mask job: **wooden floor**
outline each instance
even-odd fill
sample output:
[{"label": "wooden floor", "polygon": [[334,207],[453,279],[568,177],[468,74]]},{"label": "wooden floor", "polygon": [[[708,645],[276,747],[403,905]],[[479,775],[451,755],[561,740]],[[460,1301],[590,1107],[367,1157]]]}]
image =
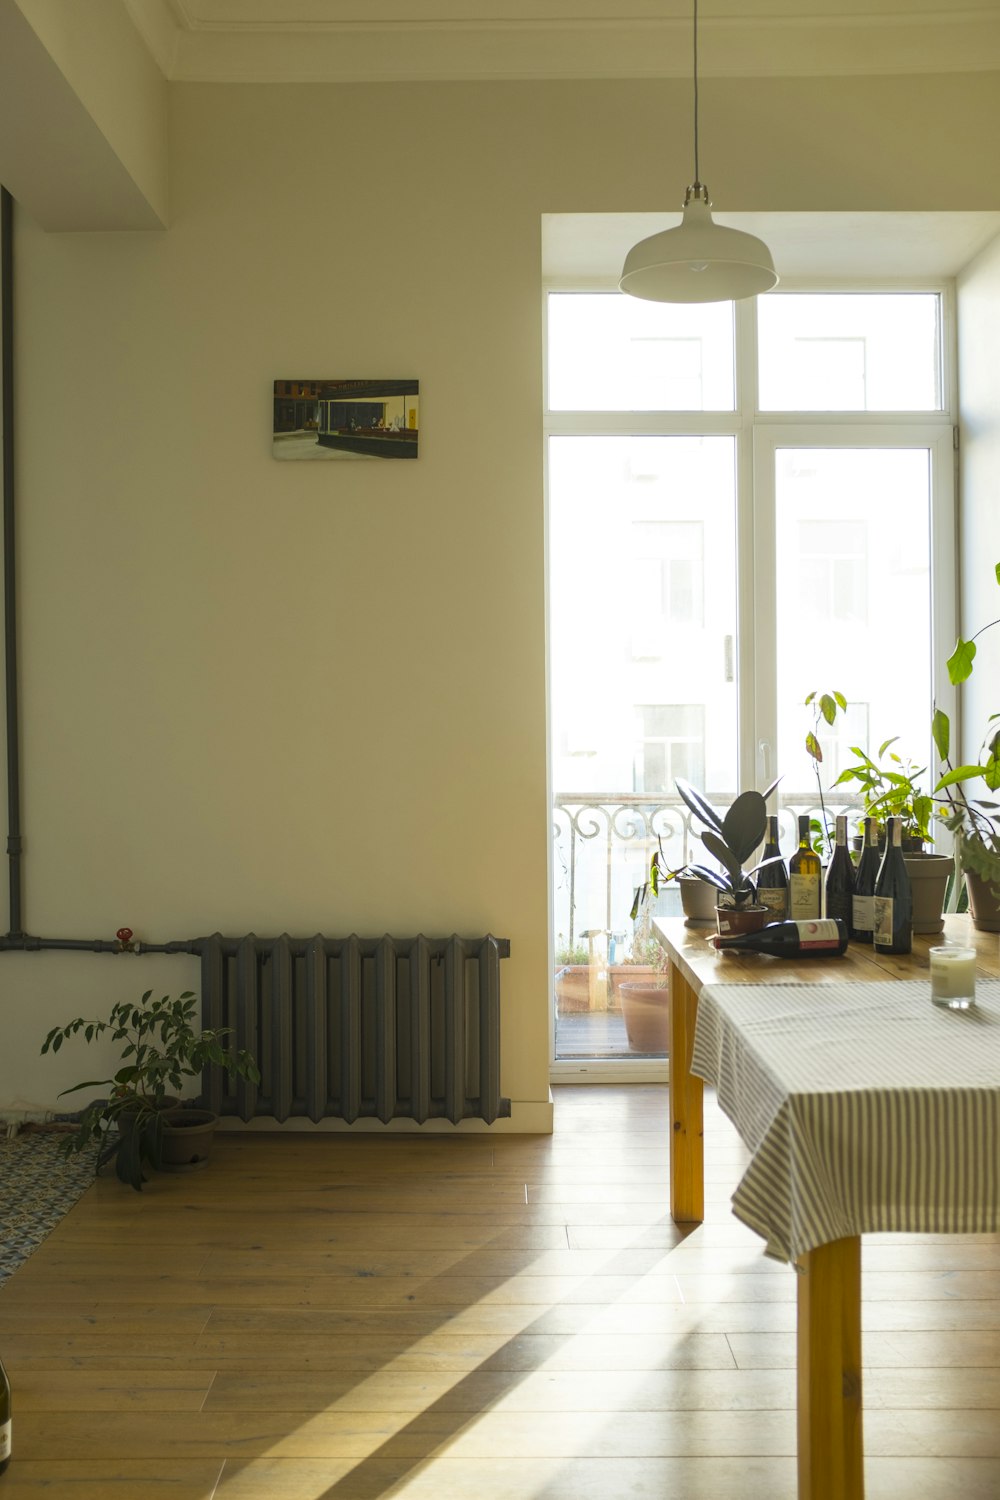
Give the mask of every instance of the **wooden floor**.
[{"label": "wooden floor", "polygon": [[[0,1345],[15,1391],[14,1462],[0,1485],[3,1500],[375,1500],[779,1500],[794,1497],[794,1272],[762,1258],[758,1241],[731,1218],[727,1198],[745,1157],[715,1106],[707,1114],[707,1223],[685,1237],[666,1216],[666,1088],[558,1087],[554,1137],[222,1137],[209,1171],[155,1179],[141,1196],[102,1179],[0,1292]],[[864,1241],[866,1482],[869,1500],[993,1500],[1000,1495],[1000,1238],[895,1236]]]}]

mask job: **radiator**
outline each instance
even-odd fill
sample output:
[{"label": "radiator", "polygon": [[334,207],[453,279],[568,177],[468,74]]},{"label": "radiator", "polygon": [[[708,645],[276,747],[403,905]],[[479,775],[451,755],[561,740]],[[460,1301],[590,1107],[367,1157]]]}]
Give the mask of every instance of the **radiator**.
[{"label": "radiator", "polygon": [[500,1096],[500,959],[509,955],[509,940],[496,938],[398,939],[257,937],[227,938],[217,934],[196,943],[201,957],[203,1026],[232,1028],[234,1046],[251,1050],[261,1070],[260,1084],[230,1078],[221,1068],[206,1069],[202,1089],[206,1108],[243,1119],[304,1116],[311,1120],[376,1118],[385,1123],[402,1116],[422,1123],[433,1118],[494,1120],[510,1114],[510,1100]]}]

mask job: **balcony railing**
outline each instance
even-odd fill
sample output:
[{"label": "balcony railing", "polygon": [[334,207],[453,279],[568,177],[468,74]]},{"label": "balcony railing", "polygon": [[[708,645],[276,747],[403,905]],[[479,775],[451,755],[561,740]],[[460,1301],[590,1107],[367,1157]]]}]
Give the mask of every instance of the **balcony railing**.
[{"label": "balcony railing", "polygon": [[[629,916],[636,887],[646,881],[653,851],[662,844],[661,867],[677,870],[692,861],[711,863],[700,841],[701,825],[677,795],[653,797],[642,794],[590,793],[560,793],[554,800],[554,921],[557,951],[569,951],[600,936],[608,948],[627,940],[631,927]],[[797,817],[801,812],[819,818],[819,807],[805,797],[782,807],[778,813],[781,848],[787,858],[797,845]],[[669,883],[661,894],[655,909],[663,916],[680,911],[678,888]],[[834,815],[847,811],[855,820],[861,812],[857,800],[827,801],[826,814],[832,831]],[[721,809],[728,805],[732,794],[720,793],[713,799]]]}]

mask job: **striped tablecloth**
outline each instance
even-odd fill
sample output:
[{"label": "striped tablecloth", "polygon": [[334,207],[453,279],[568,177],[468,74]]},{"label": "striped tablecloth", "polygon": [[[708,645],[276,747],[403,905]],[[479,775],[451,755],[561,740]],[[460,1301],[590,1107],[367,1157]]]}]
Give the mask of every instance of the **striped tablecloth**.
[{"label": "striped tablecloth", "polygon": [[788,1260],[833,1240],[875,1231],[994,1232],[1000,1229],[1000,980],[978,977],[976,1006],[965,1012],[945,1011],[931,1004],[929,981],[849,982],[822,985],[706,985],[700,993],[691,1071],[716,1086],[720,1102],[754,1156],[732,1199],[734,1214],[765,1239],[767,1254]]}]

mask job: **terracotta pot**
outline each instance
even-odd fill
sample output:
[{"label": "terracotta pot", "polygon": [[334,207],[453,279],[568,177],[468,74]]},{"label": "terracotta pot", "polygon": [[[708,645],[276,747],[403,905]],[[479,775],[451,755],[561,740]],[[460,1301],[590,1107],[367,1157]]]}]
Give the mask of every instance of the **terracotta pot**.
[{"label": "terracotta pot", "polygon": [[624,964],[615,964],[608,967],[608,976],[610,984],[610,1005],[616,1009],[621,1007],[621,988],[624,983],[649,983],[656,970],[652,965]]},{"label": "terracotta pot", "polygon": [[625,981],[620,986],[621,1005],[630,1051],[647,1055],[666,1056],[669,1048],[669,1017],[668,990],[666,985],[639,981]]},{"label": "terracotta pot", "polygon": [[566,1014],[583,1012],[590,1010],[590,969],[588,964],[558,966],[555,973],[555,992],[558,1014]]},{"label": "terracotta pot", "polygon": [[966,870],[965,876],[973,925],[977,930],[991,932],[1000,932],[1000,897],[985,879],[976,873]]},{"label": "terracotta pot", "polygon": [[207,1165],[212,1141],[218,1122],[218,1116],[211,1111],[195,1109],[178,1109],[165,1112],[164,1119],[161,1170],[168,1172],[188,1171],[202,1168]]},{"label": "terracotta pot", "polygon": [[720,935],[735,935],[759,931],[773,918],[769,908],[762,906],[754,906],[741,909],[725,908],[716,906],[717,929]]},{"label": "terracotta pot", "polygon": [[913,933],[932,934],[940,933],[944,929],[943,910],[948,881],[954,870],[954,857],[923,852],[913,853],[904,853],[904,862],[910,878],[913,906]]},{"label": "terracotta pot", "polygon": [[679,877],[682,909],[685,917],[685,925],[692,927],[706,925],[712,925],[715,920],[716,889],[706,882],[695,877]]}]

